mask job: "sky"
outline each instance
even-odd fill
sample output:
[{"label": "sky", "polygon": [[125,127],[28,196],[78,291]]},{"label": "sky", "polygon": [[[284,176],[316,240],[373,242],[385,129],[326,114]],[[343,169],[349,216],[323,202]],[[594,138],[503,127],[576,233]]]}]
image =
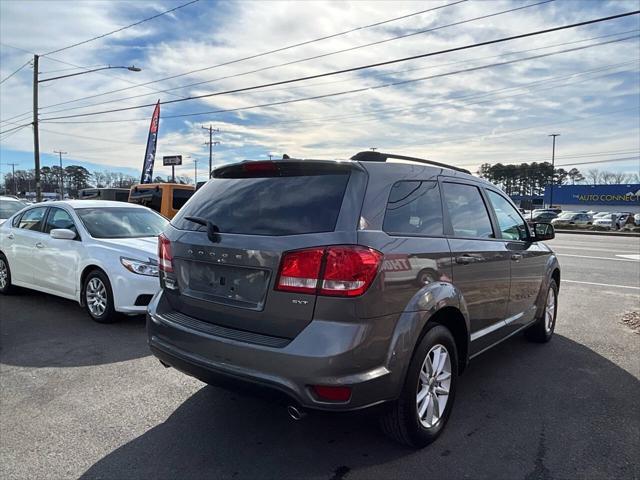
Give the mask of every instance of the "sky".
[{"label": "sky", "polygon": [[[640,15],[305,81],[162,105],[154,174],[167,175],[171,168],[162,166],[162,155],[183,155],[184,164],[176,173],[193,177],[197,159],[199,180],[205,179],[208,161],[208,134],[202,127],[215,127],[214,166],[249,159],[265,159],[270,155],[302,158],[345,159],[368,148],[431,159],[476,171],[481,163],[515,163],[551,160],[551,133],[558,133],[555,164],[584,171],[594,168],[629,173],[640,172]],[[203,0],[97,40],[41,57],[40,79],[111,65],[141,67],[141,73],[116,68],[39,84],[41,165],[58,164],[57,150],[65,151],[64,164],[80,164],[91,170],[114,170],[140,176],[152,106],[114,113],[55,119],[92,112],[144,105],[260,85],[428,53],[636,10],[637,0],[478,1],[377,2],[272,1],[222,2]],[[33,70],[31,64],[6,79],[36,53],[40,55],[98,36],[186,3],[181,1],[69,1],[1,0],[0,13],[0,173],[33,166],[33,134],[31,126],[1,133],[31,121]],[[326,98],[302,99],[340,93]]]}]

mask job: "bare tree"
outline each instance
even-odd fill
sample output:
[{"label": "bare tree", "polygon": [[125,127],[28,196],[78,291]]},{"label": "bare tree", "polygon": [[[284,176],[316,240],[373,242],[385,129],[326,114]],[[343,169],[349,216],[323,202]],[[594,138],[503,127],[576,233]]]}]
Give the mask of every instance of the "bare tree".
[{"label": "bare tree", "polygon": [[613,175],[614,183],[619,184],[623,184],[628,182],[630,177],[629,173],[625,173],[617,172],[618,173],[613,173]]},{"label": "bare tree", "polygon": [[593,184],[593,185],[601,183],[600,182],[601,176],[601,172],[597,169],[591,169],[587,171],[585,177],[587,180],[589,184]]}]

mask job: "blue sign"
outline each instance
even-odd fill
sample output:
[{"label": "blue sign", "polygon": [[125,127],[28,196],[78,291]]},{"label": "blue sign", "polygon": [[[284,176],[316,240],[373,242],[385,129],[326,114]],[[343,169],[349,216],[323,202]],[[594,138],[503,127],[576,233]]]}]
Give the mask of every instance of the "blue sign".
[{"label": "blue sign", "polygon": [[[553,205],[604,205],[624,207],[625,206],[638,208],[640,205],[640,184],[617,184],[613,185],[557,185],[553,187]],[[551,186],[546,186],[544,197],[545,204],[550,204],[551,197],[550,192]]]}]

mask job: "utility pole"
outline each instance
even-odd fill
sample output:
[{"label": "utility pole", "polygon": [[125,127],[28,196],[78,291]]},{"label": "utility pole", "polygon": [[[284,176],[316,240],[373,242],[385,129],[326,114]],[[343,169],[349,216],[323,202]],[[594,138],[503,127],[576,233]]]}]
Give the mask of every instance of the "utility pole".
[{"label": "utility pole", "polygon": [[196,159],[194,159],[194,184],[197,188],[197,183],[198,165],[198,160]]},{"label": "utility pole", "polygon": [[213,142],[213,136],[214,132],[219,133],[219,129],[213,129],[211,123],[209,127],[202,126],[202,129],[208,130],[209,134],[209,141],[204,143],[209,146],[209,169],[208,178],[211,178],[213,153],[212,148],[213,146],[221,143],[217,141]]},{"label": "utility pole", "polygon": [[551,180],[550,199],[550,203],[549,207],[553,207],[553,192],[554,188],[555,164],[555,151],[556,137],[561,135],[556,133],[555,133],[548,136],[552,137],[552,171]]},{"label": "utility pole", "polygon": [[15,174],[15,166],[19,164],[16,163],[8,163],[6,164],[12,167],[12,178],[14,186],[14,195],[17,195],[17,186]]},{"label": "utility pole", "polygon": [[60,170],[59,177],[60,199],[64,201],[64,187],[63,172],[62,159],[62,155],[65,155],[69,152],[58,151],[54,151],[54,153],[58,153],[59,155],[59,162]]},{"label": "utility pole", "polygon": [[42,198],[40,170],[39,133],[38,118],[38,84],[39,56],[34,53],[33,68],[33,121],[34,143],[35,184],[36,198],[36,202],[40,202]]}]

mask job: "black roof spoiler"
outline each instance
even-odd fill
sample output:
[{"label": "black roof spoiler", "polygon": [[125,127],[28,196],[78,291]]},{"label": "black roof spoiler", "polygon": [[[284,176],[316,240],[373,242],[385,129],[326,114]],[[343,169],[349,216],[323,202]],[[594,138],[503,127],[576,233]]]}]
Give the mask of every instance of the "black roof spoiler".
[{"label": "black roof spoiler", "polygon": [[395,154],[378,152],[376,151],[361,151],[353,156],[350,160],[365,162],[385,162],[389,159],[395,159],[411,161],[449,169],[468,174],[472,173],[465,169],[447,164],[426,159],[419,158],[399,155]]}]

